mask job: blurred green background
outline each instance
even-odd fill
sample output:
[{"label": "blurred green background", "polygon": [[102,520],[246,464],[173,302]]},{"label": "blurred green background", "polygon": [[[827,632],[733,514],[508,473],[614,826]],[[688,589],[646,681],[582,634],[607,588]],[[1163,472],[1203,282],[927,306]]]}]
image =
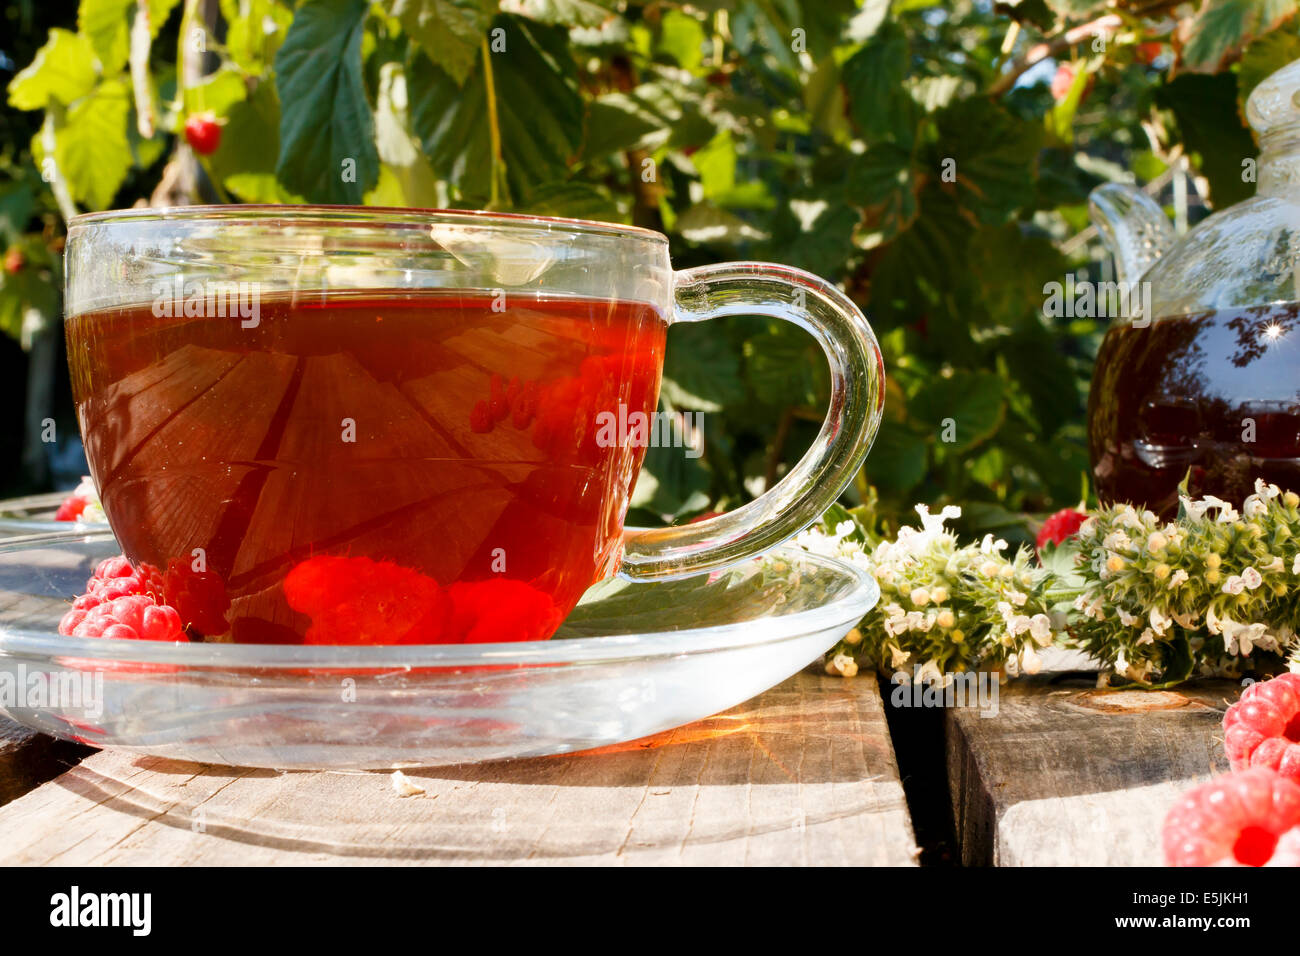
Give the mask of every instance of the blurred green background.
[{"label": "blurred green background", "polygon": [[[928,2],[924,0],[750,0],[688,3],[599,0],[85,0],[62,3],[4,0],[0,68],[9,92],[0,115],[0,416],[0,494],[70,486],[83,471],[62,346],[61,251],[66,217],[80,211],[145,204],[292,201],[505,209],[635,223],[668,233],[677,267],[745,257],[792,264],[838,282],[869,314],[880,336],[890,378],[886,421],[848,503],[876,494],[886,522],[907,514],[915,501],[962,503],[964,531],[1023,535],[1026,515],[1077,503],[1087,490],[1083,407],[1102,322],[1044,316],[1045,285],[1067,274],[1108,278],[1106,256],[1087,220],[1086,194],[1102,181],[1134,181],[1166,205],[1180,226],[1254,192],[1242,165],[1258,149],[1242,119],[1243,98],[1263,76],[1300,55],[1295,0]],[[824,361],[813,341],[787,324],[743,318],[672,329],[662,400],[665,408],[704,412],[706,453],[696,460],[671,447],[649,451],[631,522],[669,522],[735,506],[775,482],[809,445],[822,419],[827,387]],[[220,146],[204,156],[188,145],[183,127],[195,115],[221,124]],[[355,183],[330,174],[336,156],[357,157]],[[58,441],[40,440],[50,418]]]}]

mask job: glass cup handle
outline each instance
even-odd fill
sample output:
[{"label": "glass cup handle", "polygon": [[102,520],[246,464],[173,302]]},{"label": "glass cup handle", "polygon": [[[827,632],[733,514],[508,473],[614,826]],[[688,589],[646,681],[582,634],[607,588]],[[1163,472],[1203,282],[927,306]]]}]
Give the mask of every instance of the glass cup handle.
[{"label": "glass cup handle", "polygon": [[816,439],[802,460],[780,481],[755,500],[720,516],[679,527],[626,530],[619,574],[637,580],[678,578],[726,567],[774,547],[814,523],[848,485],[862,465],[878,429],[884,406],[884,366],[877,340],[863,313],[836,287],[802,270],[769,263],[739,262],[683,270],[674,275],[674,322],[695,322],[732,315],[760,315],[786,320],[810,332],[823,348],[831,368],[828,414]]}]

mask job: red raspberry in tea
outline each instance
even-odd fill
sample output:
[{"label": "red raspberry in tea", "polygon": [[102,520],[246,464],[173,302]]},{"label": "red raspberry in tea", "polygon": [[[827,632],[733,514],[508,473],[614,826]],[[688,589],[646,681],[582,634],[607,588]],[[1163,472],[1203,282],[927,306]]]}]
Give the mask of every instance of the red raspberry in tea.
[{"label": "red raspberry in tea", "polygon": [[451,603],[436,581],[419,572],[390,562],[361,557],[316,556],[300,563],[285,577],[284,591],[290,607],[312,618],[304,639],[306,644],[419,644],[443,642]]},{"label": "red raspberry in tea", "polygon": [[1220,777],[1191,791],[1178,800],[1166,817],[1162,834],[1166,864],[1173,866],[1201,866],[1231,864],[1261,866],[1270,862],[1285,836],[1283,848],[1289,853],[1293,850],[1292,837],[1288,832],[1300,825],[1300,786],[1267,768],[1257,767]]},{"label": "red raspberry in tea", "polygon": [[499,422],[505,419],[510,413],[510,398],[503,377],[497,373],[493,373],[490,377],[490,389],[489,408],[493,422]]},{"label": "red raspberry in tea", "polygon": [[1230,706],[1224,716],[1223,724],[1225,732],[1224,747],[1233,768],[1268,767],[1300,785],[1300,674],[1289,673],[1252,684],[1244,690],[1239,700]]},{"label": "red raspberry in tea", "polygon": [[87,609],[75,607],[66,613],[59,625],[59,633],[66,636],[183,642],[188,640],[181,624],[180,616],[173,608],[158,604],[149,596],[142,594],[129,594],[105,600]]},{"label": "red raspberry in tea", "polygon": [[523,385],[517,397],[513,401],[511,411],[511,423],[517,429],[522,430],[530,426],[536,413],[539,397],[539,387],[537,382],[533,380],[527,380]]},{"label": "red raspberry in tea", "polygon": [[205,156],[214,153],[220,145],[221,135],[221,126],[213,112],[205,112],[191,115],[186,121],[184,129],[186,139],[190,146],[198,153]]},{"label": "red raspberry in tea", "polygon": [[285,579],[284,588],[289,605],[312,618],[304,640],[309,644],[416,644],[500,642],[547,639],[559,626],[561,616],[548,595],[521,581],[503,580],[455,583],[445,590],[426,574],[393,563],[362,557],[318,556],[298,564]]},{"label": "red raspberry in tea", "polygon": [[191,563],[182,559],[171,559],[165,575],[158,576],[154,568],[155,577],[148,582],[149,591],[159,603],[165,603],[176,609],[185,624],[205,637],[215,637],[225,633],[230,628],[225,616],[231,604],[222,576],[212,571],[195,571]]},{"label": "red raspberry in tea", "polygon": [[1067,508],[1058,511],[1045,520],[1036,538],[1036,550],[1040,552],[1049,540],[1058,545],[1067,539],[1075,536],[1082,524],[1088,517],[1085,513],[1075,509]]},{"label": "red raspberry in tea", "polygon": [[487,400],[479,400],[471,410],[469,420],[471,430],[476,433],[483,434],[490,432],[494,424],[492,412]]},{"label": "red raspberry in tea", "polygon": [[459,582],[448,588],[453,606],[451,628],[457,642],[473,643],[511,642],[548,639],[559,626],[562,617],[548,595],[521,581],[502,579],[476,582]]}]

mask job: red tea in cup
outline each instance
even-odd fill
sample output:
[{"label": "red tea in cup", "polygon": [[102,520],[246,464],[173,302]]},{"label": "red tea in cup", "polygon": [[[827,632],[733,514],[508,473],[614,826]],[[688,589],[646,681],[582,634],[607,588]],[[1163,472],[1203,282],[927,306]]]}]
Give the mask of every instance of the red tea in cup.
[{"label": "red tea in cup", "polygon": [[643,444],[601,441],[601,413],[654,413],[667,323],[651,305],[587,298],[442,289],[261,295],[254,319],[232,308],[226,317],[194,316],[153,303],[71,316],[66,329],[79,414],[104,508],[129,559],[168,570],[168,598],[204,639],[281,643],[428,643],[545,639],[617,557],[623,514],[644,453]]}]

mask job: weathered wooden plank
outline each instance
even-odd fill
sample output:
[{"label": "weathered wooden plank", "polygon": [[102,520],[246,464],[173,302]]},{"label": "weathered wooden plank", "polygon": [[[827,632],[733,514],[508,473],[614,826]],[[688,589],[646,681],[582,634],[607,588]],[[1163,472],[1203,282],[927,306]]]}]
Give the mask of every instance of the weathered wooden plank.
[{"label": "weathered wooden plank", "polygon": [[1095,689],[1095,674],[1061,669],[1009,682],[1001,687],[996,716],[983,716],[973,708],[954,708],[946,714],[948,772],[958,839],[965,865],[1160,865],[1160,828],[1165,814],[1180,792],[1228,768],[1221,748],[1221,716],[1228,700],[1235,699],[1240,687],[1227,680],[1198,684],[1176,691],[1107,691]]},{"label": "weathered wooden plank", "polygon": [[386,774],[288,773],[203,766],[103,752],[0,810],[0,864],[292,864],[337,863],[846,864],[912,864],[913,838],[875,681],[848,681],[805,673],[727,713],[651,738],[594,752],[513,762],[405,772],[425,794],[399,798]]}]

